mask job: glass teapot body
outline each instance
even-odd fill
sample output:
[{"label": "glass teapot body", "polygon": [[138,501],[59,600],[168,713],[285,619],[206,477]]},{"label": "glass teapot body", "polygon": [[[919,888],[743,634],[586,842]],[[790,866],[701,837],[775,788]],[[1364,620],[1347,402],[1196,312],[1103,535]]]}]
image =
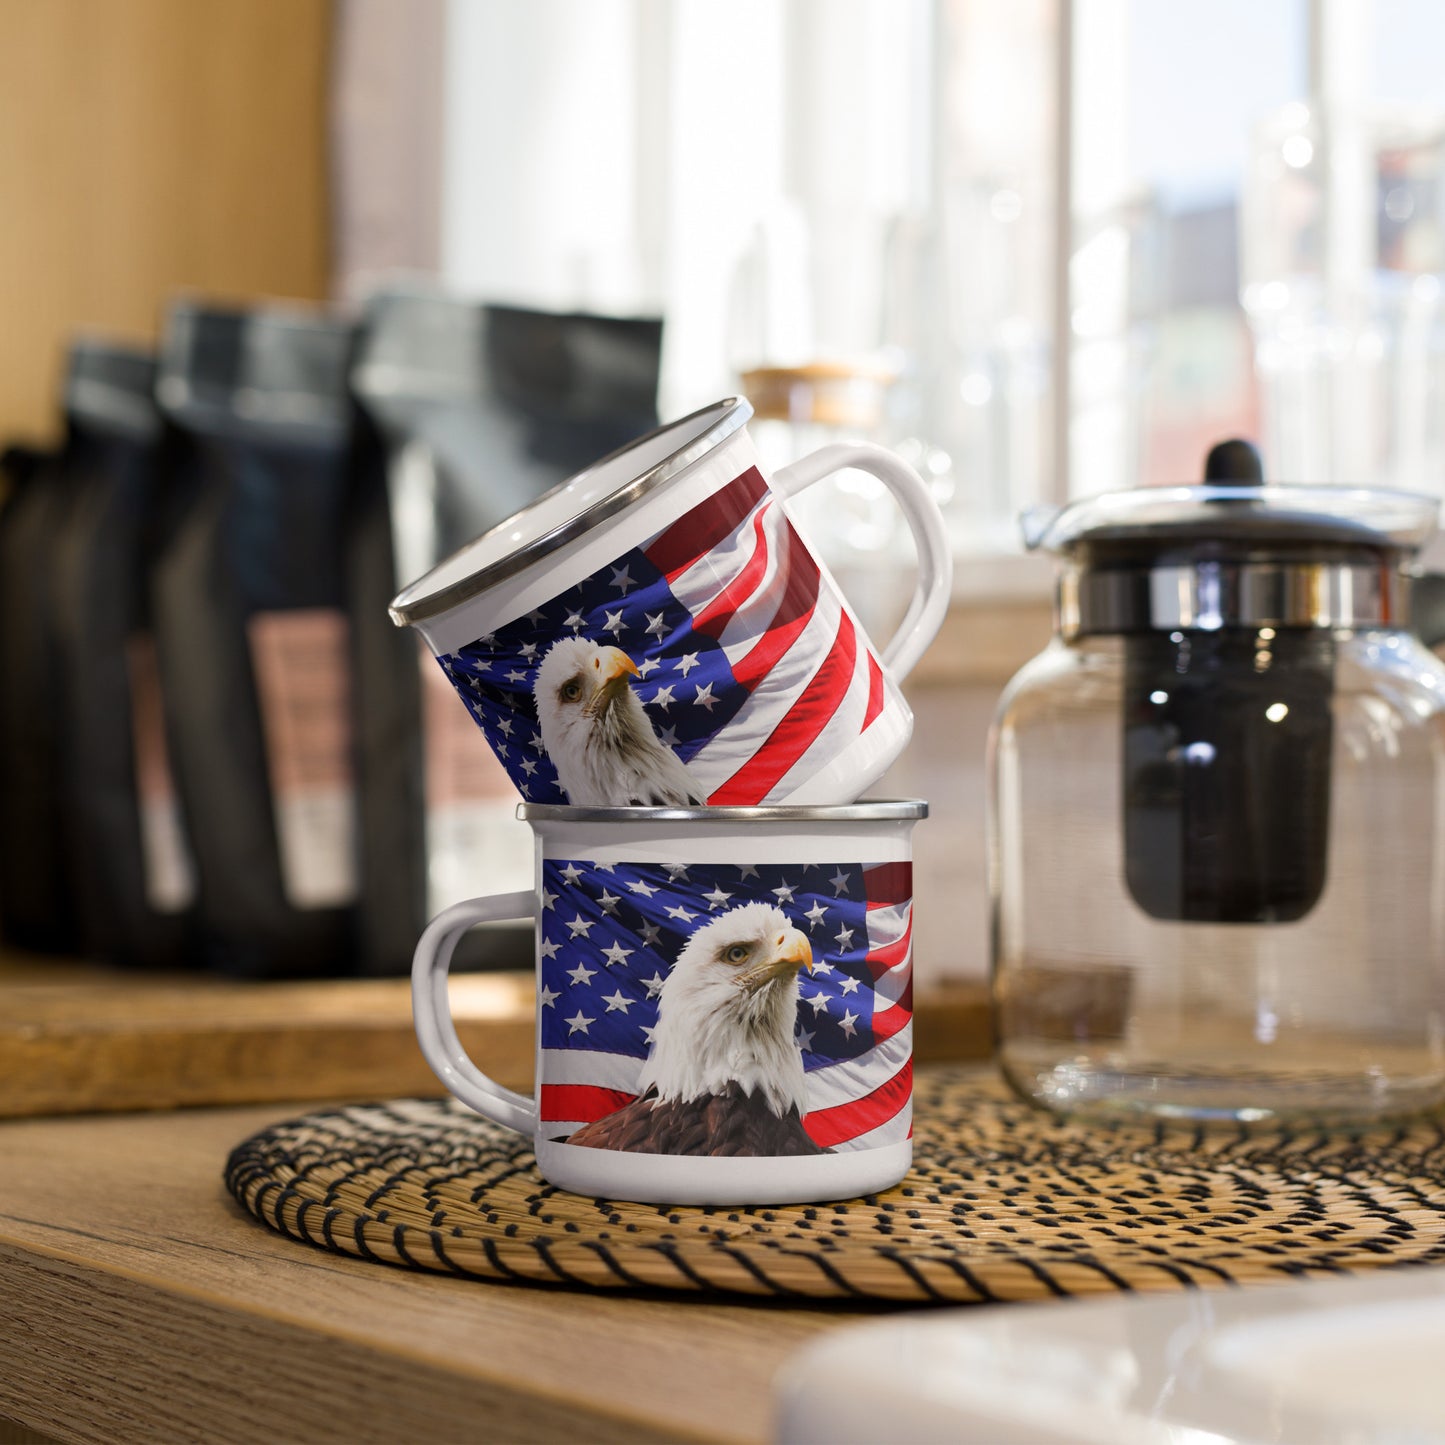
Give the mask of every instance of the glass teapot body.
[{"label": "glass teapot body", "polygon": [[1445,668],[1404,625],[1410,583],[1402,565],[1432,526],[1435,502],[1354,492],[1342,520],[1336,488],[1175,489],[1173,510],[1160,492],[1112,512],[1107,498],[1065,510],[1041,540],[1060,553],[1059,635],[1004,691],[990,741],[989,847],[994,999],[1002,1069],[1020,1094],[1055,1111],[1232,1119],[1366,1120],[1411,1112],[1445,1100]]}]

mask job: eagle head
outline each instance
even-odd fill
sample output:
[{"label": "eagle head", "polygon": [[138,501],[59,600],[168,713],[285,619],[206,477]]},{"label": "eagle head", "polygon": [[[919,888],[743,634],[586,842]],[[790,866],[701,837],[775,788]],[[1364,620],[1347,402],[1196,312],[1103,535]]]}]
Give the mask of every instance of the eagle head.
[{"label": "eagle head", "polygon": [[591,639],[566,638],[551,646],[539,668],[533,690],[540,716],[564,734],[588,727],[606,714],[628,691],[628,677],[638,676],[638,667],[620,648],[600,645]]},{"label": "eagle head", "polygon": [[807,1108],[802,1057],[794,1036],[800,970],[812,971],[812,954],[808,940],[776,906],[758,901],[734,908],[699,927],[684,947],[662,989],[652,1051],[643,1068],[641,1087],[656,1086],[660,1100],[688,1101],[704,1094],[718,1094],[734,1080],[749,1094],[760,1093],[779,1116],[795,1105],[801,1115]]},{"label": "eagle head", "polygon": [[573,806],[693,805],[706,800],[678,757],[659,740],[629,680],[639,675],[639,669],[625,651],[582,637],[569,637],[552,644],[537,671],[533,691],[542,741],[557,771],[559,782]]}]

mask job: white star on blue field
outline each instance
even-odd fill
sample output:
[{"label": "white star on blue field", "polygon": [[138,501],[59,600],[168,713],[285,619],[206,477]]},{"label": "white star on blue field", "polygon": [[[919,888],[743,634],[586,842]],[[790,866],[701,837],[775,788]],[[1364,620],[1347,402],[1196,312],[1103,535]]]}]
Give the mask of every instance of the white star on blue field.
[{"label": "white star on blue field", "polygon": [[809,939],[815,967],[799,976],[799,1003],[794,1033],[808,1070],[859,1057],[873,1047],[874,978],[868,963],[866,873],[862,865],[812,865],[610,864],[549,860],[543,863],[543,887],[556,903],[542,914],[542,1047],[582,1049],[646,1058],[656,1020],[658,999],[670,968],[696,929],[741,905],[761,901],[778,906]]},{"label": "white star on blue field", "polygon": [[554,600],[437,660],[524,797],[534,802],[568,802],[542,741],[532,689],[538,667],[554,641],[575,635],[623,650],[639,669],[631,685],[659,739],[685,763],[735,716],[749,695],[734,679],[725,654],[715,638],[693,631],[691,614],[673,595],[662,575],[640,550],[633,550]]}]

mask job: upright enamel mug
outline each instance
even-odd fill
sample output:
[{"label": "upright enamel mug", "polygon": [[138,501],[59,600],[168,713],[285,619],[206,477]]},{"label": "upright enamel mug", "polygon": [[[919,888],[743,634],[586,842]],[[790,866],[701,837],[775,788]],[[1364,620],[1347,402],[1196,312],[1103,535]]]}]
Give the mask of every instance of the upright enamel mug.
[{"label": "upright enamel mug", "polygon": [[[393,600],[392,619],[418,629],[527,800],[591,806],[674,806],[852,802],[880,777],[911,736],[912,716],[898,686],[937,632],[950,598],[951,558],[942,517],[923,479],[888,450],[861,443],[831,444],[766,478],[745,428],[752,408],[730,398],[661,429],[580,473],[449,558]],[[787,514],[787,498],[846,467],[862,469],[883,481],[904,511],[917,545],[918,577],[911,603],[894,638],[877,650]]]},{"label": "upright enamel mug", "polygon": [[[871,801],[850,806],[604,810],[525,804],[519,811],[535,830],[535,888],[463,902],[435,918],[418,943],[412,972],[417,1035],[430,1066],[454,1096],[483,1116],[534,1137],[539,1172],[557,1186],[588,1195],[659,1203],[768,1204],[851,1197],[883,1190],[904,1178],[912,1158],[912,829],[928,810],[922,801]],[[538,1008],[535,1099],[500,1086],[463,1052],[449,1013],[446,980],[453,949],[467,929],[482,922],[531,918],[537,923]]]}]

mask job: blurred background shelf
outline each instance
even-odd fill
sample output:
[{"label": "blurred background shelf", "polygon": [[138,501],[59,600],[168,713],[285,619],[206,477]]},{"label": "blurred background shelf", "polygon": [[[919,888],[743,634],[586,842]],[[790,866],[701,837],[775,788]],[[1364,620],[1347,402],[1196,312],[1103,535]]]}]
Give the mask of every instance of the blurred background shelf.
[{"label": "blurred background shelf", "polygon": [[[178,974],[136,974],[83,963],[10,954],[0,956],[0,1061],[0,1117],[326,1099],[370,1099],[442,1093],[415,1044],[407,980],[330,980],[323,982],[240,982]],[[526,1090],[532,1078],[534,993],[531,973],[507,972],[458,976],[452,981],[453,1012],[463,1044],[502,1084]],[[966,982],[936,986],[917,1001],[914,1054],[920,1063],[986,1058],[990,1047],[986,995],[982,984]]]}]

